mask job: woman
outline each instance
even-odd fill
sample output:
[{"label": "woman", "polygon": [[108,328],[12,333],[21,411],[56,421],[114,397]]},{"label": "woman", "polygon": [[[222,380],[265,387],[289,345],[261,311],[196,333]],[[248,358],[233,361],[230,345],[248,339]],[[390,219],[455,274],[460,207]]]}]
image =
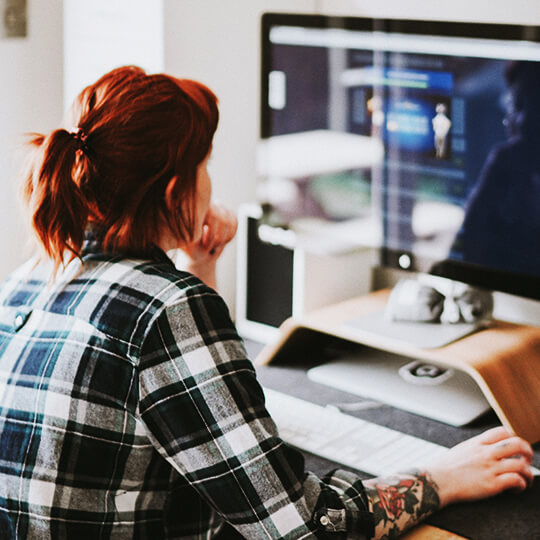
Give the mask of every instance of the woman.
[{"label": "woman", "polygon": [[[454,448],[431,469],[363,483],[353,474],[338,470],[323,480],[304,470],[302,456],[282,442],[264,406],[264,396],[222,299],[215,291],[215,261],[235,233],[236,223],[231,213],[212,205],[207,163],[218,115],[215,95],[197,82],[147,74],[132,66],[111,71],[80,94],[72,111],[75,128],[32,138],[35,149],[24,190],[42,255],[16,271],[0,288],[0,538],[141,538],[249,538],[333,538],[347,530],[351,538],[394,536],[447,503],[490,496],[509,488],[523,490],[530,481],[531,446],[500,428]],[[188,254],[189,272],[178,271],[165,253],[175,247]],[[398,512],[391,511],[412,494],[417,502]]]}]

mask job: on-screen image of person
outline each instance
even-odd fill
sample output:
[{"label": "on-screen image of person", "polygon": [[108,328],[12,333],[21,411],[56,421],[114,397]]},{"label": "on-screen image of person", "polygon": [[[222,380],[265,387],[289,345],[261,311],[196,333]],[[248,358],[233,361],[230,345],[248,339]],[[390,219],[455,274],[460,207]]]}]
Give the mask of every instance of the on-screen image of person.
[{"label": "on-screen image of person", "polygon": [[442,159],[446,156],[446,151],[448,136],[452,123],[446,114],[447,108],[443,103],[438,103],[436,106],[436,114],[432,119],[432,125],[434,133],[434,137],[435,155],[437,159]]}]

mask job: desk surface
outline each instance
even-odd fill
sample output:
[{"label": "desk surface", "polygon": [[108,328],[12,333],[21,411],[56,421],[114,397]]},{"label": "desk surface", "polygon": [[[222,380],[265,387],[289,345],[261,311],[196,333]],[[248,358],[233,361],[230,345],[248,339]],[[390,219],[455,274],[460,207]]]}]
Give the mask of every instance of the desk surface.
[{"label": "desk surface", "polygon": [[[458,504],[445,508],[427,520],[428,524],[474,540],[513,540],[520,539],[527,540],[540,539],[540,478],[536,477],[533,487],[520,495],[504,494],[494,498],[474,503]],[[447,446],[452,446],[489,428],[500,424],[495,414],[488,414],[467,427],[459,428],[450,426],[387,406],[356,412],[356,416]],[[357,397],[313,382],[307,378],[305,365],[292,366],[273,365],[257,367],[259,381],[264,385],[320,404],[351,402],[359,401]],[[338,465],[319,457],[306,454],[306,468],[320,476]],[[540,444],[536,444],[533,464],[540,469]],[[250,357],[254,358],[259,349],[257,344],[247,343]],[[355,470],[361,478],[369,478],[367,474]]]}]

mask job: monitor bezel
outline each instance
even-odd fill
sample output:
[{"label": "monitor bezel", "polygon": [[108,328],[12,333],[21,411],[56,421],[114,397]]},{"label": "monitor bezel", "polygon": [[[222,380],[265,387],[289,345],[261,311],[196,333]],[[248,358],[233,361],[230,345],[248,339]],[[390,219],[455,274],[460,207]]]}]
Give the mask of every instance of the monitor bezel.
[{"label": "monitor bezel", "polygon": [[[333,28],[362,31],[373,31],[432,36],[455,37],[535,42],[540,43],[540,26],[532,25],[408,19],[373,18],[350,16],[278,13],[271,12],[262,14],[261,23],[260,121],[260,138],[265,139],[270,137],[270,111],[265,105],[268,93],[268,79],[267,74],[271,66],[270,29],[275,26],[299,26],[313,28]],[[379,263],[384,267],[405,270],[399,261],[403,255],[407,255],[410,265],[406,270],[434,275],[465,283],[488,290],[503,292],[540,301],[540,277],[499,270],[452,260],[435,261],[420,258],[409,252],[381,246]]]}]

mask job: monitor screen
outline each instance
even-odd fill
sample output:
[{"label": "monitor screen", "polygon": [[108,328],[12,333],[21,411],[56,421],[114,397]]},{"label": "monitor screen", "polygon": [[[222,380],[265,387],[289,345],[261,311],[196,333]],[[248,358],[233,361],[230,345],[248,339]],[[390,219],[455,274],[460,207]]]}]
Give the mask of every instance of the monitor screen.
[{"label": "monitor screen", "polygon": [[262,26],[261,137],[258,165],[264,187],[262,196],[288,223],[311,219],[331,225],[330,231],[347,239],[380,246],[383,265],[440,275],[489,289],[540,299],[540,27],[273,14],[264,14]]}]

